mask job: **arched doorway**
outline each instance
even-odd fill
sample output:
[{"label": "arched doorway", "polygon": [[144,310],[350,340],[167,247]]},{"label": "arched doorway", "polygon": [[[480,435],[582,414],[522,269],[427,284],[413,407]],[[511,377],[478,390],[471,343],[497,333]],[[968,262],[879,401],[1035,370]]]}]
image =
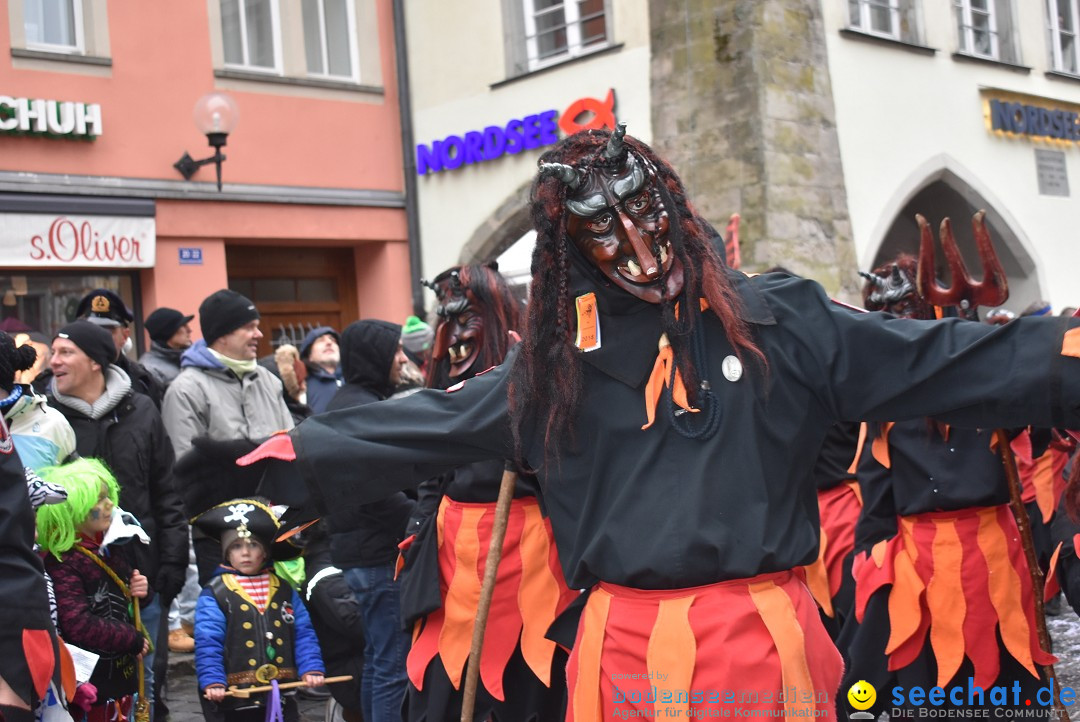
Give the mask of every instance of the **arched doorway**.
[{"label": "arched doorway", "polygon": [[[981,280],[982,265],[975,247],[971,219],[978,210],[986,210],[987,227],[1009,282],[1010,296],[1004,307],[1018,313],[1043,295],[1035,261],[1001,204],[989,198],[960,176],[955,167],[945,167],[925,175],[914,191],[904,194],[898,193],[893,207],[898,208],[883,234],[870,267],[877,267],[902,252],[918,255],[919,232],[915,217],[918,213],[927,218],[938,239],[940,222],[947,217],[951,219],[953,232],[966,267],[977,280]],[[947,265],[938,245],[936,254],[937,276],[946,286],[950,281]]]},{"label": "arched doorway", "polygon": [[529,273],[532,249],[535,244],[535,235],[529,209],[529,194],[532,182],[531,178],[506,197],[496,210],[481,224],[462,248],[459,258],[460,264],[483,263],[499,259],[500,270],[507,279],[515,293],[522,300],[526,300],[526,291],[531,277]]}]

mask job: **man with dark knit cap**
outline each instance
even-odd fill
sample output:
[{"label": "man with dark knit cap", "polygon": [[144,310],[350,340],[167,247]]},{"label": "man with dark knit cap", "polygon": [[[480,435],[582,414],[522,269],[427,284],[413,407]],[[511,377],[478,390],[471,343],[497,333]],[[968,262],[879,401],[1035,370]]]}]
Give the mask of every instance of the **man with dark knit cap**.
[{"label": "man with dark knit cap", "polygon": [[192,344],[190,321],[195,317],[191,315],[186,315],[175,309],[162,306],[145,318],[144,325],[151,340],[151,348],[140,357],[139,361],[147,370],[151,372],[166,389],[179,373],[181,356]]},{"label": "man with dark knit cap", "polygon": [[[111,334],[102,326],[80,319],[61,328],[53,339],[50,365],[53,375],[48,391],[49,405],[63,413],[75,433],[75,449],[80,456],[101,458],[113,472],[120,486],[120,506],[137,518],[150,538],[150,545],[135,545],[137,568],[148,578],[156,596],[142,610],[142,620],[151,639],[157,639],[162,607],[178,594],[184,582],[188,556],[188,527],[181,500],[172,482],[173,450],[157,407],[146,395],[135,391],[130,377],[116,362],[117,353]],[[153,689],[153,653],[144,657],[148,688]]]},{"label": "man with dark knit cap", "polygon": [[293,426],[292,418],[283,400],[281,382],[270,372],[257,364],[258,341],[263,335],[259,328],[260,316],[252,301],[235,291],[223,289],[207,297],[199,307],[199,322],[204,339],[194,343],[181,357],[181,372],[172,383],[166,395],[163,415],[178,458],[191,448],[192,438],[209,435],[216,439],[245,438],[256,439]]},{"label": "man with dark knit cap", "polygon": [[[205,436],[220,440],[243,438],[257,439],[294,426],[293,419],[284,401],[281,381],[257,362],[258,341],[263,335],[259,328],[260,315],[252,301],[235,291],[224,289],[212,294],[201,303],[198,314],[203,337],[182,354],[180,372],[167,391],[162,414],[178,459],[190,449],[194,438]],[[195,545],[200,571],[200,583],[204,585],[220,561],[220,550],[216,543],[204,546],[206,554],[200,555],[201,544],[197,538]]]}]

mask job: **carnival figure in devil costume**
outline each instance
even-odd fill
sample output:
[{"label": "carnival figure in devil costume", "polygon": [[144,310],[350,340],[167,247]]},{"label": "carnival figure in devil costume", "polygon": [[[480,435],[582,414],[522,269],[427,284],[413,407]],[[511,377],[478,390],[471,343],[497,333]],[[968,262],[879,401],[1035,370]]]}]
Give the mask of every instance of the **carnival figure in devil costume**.
[{"label": "carnival figure in devil costume", "polygon": [[[500,483],[506,469],[517,469],[501,457],[468,464],[421,484],[417,511],[410,523],[411,540],[402,585],[402,618],[416,627],[407,665],[410,680],[407,720],[434,722],[460,720],[464,674],[480,591],[480,576],[462,570],[483,570],[487,558]],[[559,719],[565,708],[565,650],[544,636],[552,622],[578,594],[567,589],[557,558],[549,522],[541,513],[535,476],[518,472],[497,577],[493,605],[481,655],[475,717],[503,722]],[[518,340],[519,303],[496,268],[484,264],[449,268],[428,285],[436,292],[438,322],[428,374],[430,387],[443,389],[471,378],[503,361],[510,347]]]},{"label": "carnival figure in devil costume", "polygon": [[[273,437],[240,463],[273,459],[262,482],[266,492],[283,503],[310,504],[332,516],[335,498],[374,499],[456,466],[492,458],[515,458],[535,470],[569,587],[589,590],[567,666],[569,721],[586,722],[631,714],[685,718],[715,714],[726,703],[737,703],[746,715],[832,716],[842,671],[841,657],[822,625],[814,601],[794,570],[815,560],[819,543],[818,506],[811,471],[827,430],[838,420],[887,420],[932,416],[967,426],[1080,423],[1080,333],[1069,319],[1029,318],[998,328],[960,321],[926,322],[862,313],[832,302],[817,283],[776,273],[749,278],[727,268],[714,251],[715,230],[693,210],[672,167],[622,130],[576,132],[543,154],[530,199],[537,237],[524,338],[503,365],[447,391],[424,390],[407,398],[311,418],[289,433]],[[293,482],[299,471],[310,499]]]},{"label": "carnival figure in devil costume", "polygon": [[[842,690],[864,679],[877,690],[944,689],[944,697],[933,704],[946,708],[1001,707],[1046,707],[1050,700],[1035,695],[1048,679],[1042,667],[1055,661],[1040,642],[1036,604],[1032,574],[1013,510],[1006,464],[1016,467],[1010,451],[1002,455],[1009,436],[992,428],[961,428],[929,417],[897,422],[873,422],[864,427],[858,479],[866,505],[856,531],[856,620],[841,636],[841,647],[850,656]],[[933,267],[932,245],[926,243],[920,260],[905,254],[865,275],[864,300],[866,308],[913,319],[932,320],[941,316],[940,305],[954,305],[964,316],[973,316],[977,305],[998,305],[1007,299],[1006,277],[995,260],[981,213],[975,218],[975,230],[988,272],[979,293],[964,293],[968,284],[967,274],[954,266],[951,293],[935,287],[931,271],[917,286],[920,270]],[[914,717],[925,700],[880,694],[870,713],[900,709]],[[947,220],[942,227],[942,241],[948,255],[956,246]],[[991,697],[993,687],[1009,689],[1006,701]],[[1017,503],[1023,525],[1028,523],[1025,508]],[[926,221],[919,217],[924,236],[930,234]],[[985,691],[969,696],[972,685]]]}]

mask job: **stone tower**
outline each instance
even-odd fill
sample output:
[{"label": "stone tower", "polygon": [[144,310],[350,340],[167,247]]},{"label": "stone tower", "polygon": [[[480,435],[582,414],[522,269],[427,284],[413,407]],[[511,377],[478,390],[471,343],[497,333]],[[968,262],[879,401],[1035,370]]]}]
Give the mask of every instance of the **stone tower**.
[{"label": "stone tower", "polygon": [[742,269],[753,273],[777,264],[822,283],[828,292],[849,299],[856,297],[859,285],[837,134],[831,86],[819,0],[649,0],[653,145],[679,172],[697,209],[722,232],[731,213],[741,213]]}]

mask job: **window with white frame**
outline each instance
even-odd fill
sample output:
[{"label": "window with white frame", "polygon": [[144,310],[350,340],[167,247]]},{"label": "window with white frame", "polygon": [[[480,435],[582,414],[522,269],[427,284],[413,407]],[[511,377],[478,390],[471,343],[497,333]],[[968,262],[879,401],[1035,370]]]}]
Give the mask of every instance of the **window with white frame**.
[{"label": "window with white frame", "polygon": [[529,69],[536,69],[552,63],[579,55],[586,51],[605,46],[608,42],[608,19],[604,0],[524,0],[524,20],[526,49]]},{"label": "window with white frame", "polygon": [[82,0],[24,0],[24,18],[26,46],[31,49],[44,50],[57,52],[82,53],[84,48],[82,8]]},{"label": "window with white frame", "polygon": [[281,57],[278,8],[276,0],[221,0],[221,16],[224,57],[226,66],[258,71],[281,72]]},{"label": "window with white frame", "polygon": [[916,11],[915,4],[916,0],[848,0],[849,18],[849,26],[869,34],[914,43],[919,41],[915,15]]},{"label": "window with white frame", "polygon": [[1050,38],[1051,62],[1055,70],[1072,74],[1080,74],[1080,49],[1077,42],[1077,32],[1080,9],[1078,0],[1047,0],[1048,18],[1048,27]]},{"label": "window with white frame", "polygon": [[996,59],[1000,57],[997,21],[993,0],[954,0],[959,33],[961,51],[973,55],[987,58]]},{"label": "window with white frame", "polygon": [[353,0],[302,0],[303,30],[308,76],[349,80],[359,82],[358,71],[355,10]]},{"label": "window with white frame", "polygon": [[1013,63],[1020,63],[1019,46],[1014,17],[1012,0],[954,0],[960,53],[973,56]]}]

